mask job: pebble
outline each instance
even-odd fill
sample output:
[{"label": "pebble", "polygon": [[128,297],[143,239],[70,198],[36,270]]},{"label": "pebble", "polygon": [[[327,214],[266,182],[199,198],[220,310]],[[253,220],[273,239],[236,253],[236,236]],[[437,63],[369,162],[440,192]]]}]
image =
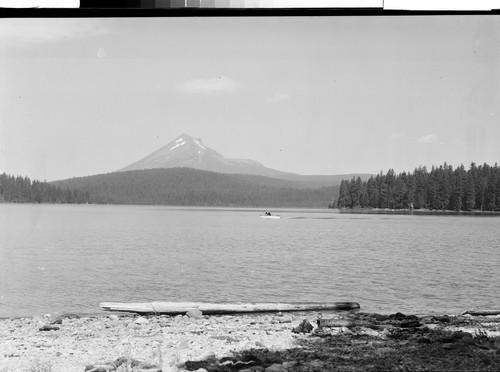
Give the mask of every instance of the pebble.
[{"label": "pebble", "polygon": [[283,362],[283,366],[288,369],[293,367],[297,365],[299,363],[296,361],[285,361],[287,362]]},{"label": "pebble", "polygon": [[261,366],[253,366],[249,368],[240,369],[237,371],[242,372],[263,372],[265,371],[265,367]]},{"label": "pebble", "polygon": [[421,326],[422,324],[417,320],[410,320],[408,321],[402,321],[400,325],[400,327],[405,328],[416,328]]},{"label": "pebble", "polygon": [[378,321],[385,321],[390,319],[390,316],[389,315],[379,314],[373,314],[374,318]]},{"label": "pebble", "polygon": [[33,316],[31,322],[29,323],[37,323],[39,324],[44,322],[46,320],[43,317],[39,316]]},{"label": "pebble", "polygon": [[169,325],[169,321],[166,319],[161,319],[158,321],[158,325],[161,327],[167,327]]},{"label": "pebble", "polygon": [[255,342],[255,343],[256,346],[260,347],[267,348],[267,347],[262,341],[258,340]]},{"label": "pebble", "polygon": [[7,346],[9,347],[5,347],[4,351],[3,349],[3,354],[5,357],[9,357],[18,356],[17,348],[16,348],[13,346]]},{"label": "pebble", "polygon": [[417,342],[423,344],[430,344],[432,342],[429,338],[425,337],[421,337],[417,339]]},{"label": "pebble", "polygon": [[469,333],[462,331],[459,330],[452,333],[451,337],[456,340],[461,339],[464,337],[471,337],[473,336]]},{"label": "pebble", "polygon": [[180,341],[177,347],[179,348],[177,349],[184,349],[188,347],[189,341],[188,339],[184,339]]},{"label": "pebble", "polygon": [[292,329],[292,332],[295,333],[309,333],[312,331],[314,327],[312,325],[308,320],[304,319],[298,326]]},{"label": "pebble", "polygon": [[59,330],[60,328],[56,326],[49,325],[45,325],[38,329],[41,331],[46,331]]},{"label": "pebble", "polygon": [[265,371],[266,372],[286,372],[287,370],[287,369],[284,365],[280,364],[272,364],[272,365],[266,368]]},{"label": "pebble", "polygon": [[119,319],[119,317],[117,315],[113,314],[111,316],[110,314],[108,318],[113,321],[118,321]]},{"label": "pebble", "polygon": [[199,309],[195,308],[187,311],[186,315],[188,316],[186,317],[197,319],[202,318],[203,314],[202,313]]},{"label": "pebble", "polygon": [[200,361],[204,361],[215,360],[216,358],[216,354],[210,351],[201,355],[197,360]]},{"label": "pebble", "polygon": [[61,315],[57,314],[48,314],[45,316],[47,320],[50,324],[62,324],[62,319]]},{"label": "pebble", "polygon": [[403,320],[406,319],[406,315],[400,312],[396,312],[398,313],[392,314],[389,316],[391,319],[399,320]]},{"label": "pebble", "polygon": [[473,345],[475,344],[475,340],[473,339],[472,335],[469,334],[468,336],[463,336],[462,339],[461,339],[464,344]]},{"label": "pebble", "polygon": [[143,317],[139,317],[133,322],[136,324],[141,325],[148,324],[149,322],[149,320]]},{"label": "pebble", "polygon": [[324,365],[324,364],[321,360],[317,359],[313,359],[309,364],[309,366],[313,369],[319,369],[323,367]]}]

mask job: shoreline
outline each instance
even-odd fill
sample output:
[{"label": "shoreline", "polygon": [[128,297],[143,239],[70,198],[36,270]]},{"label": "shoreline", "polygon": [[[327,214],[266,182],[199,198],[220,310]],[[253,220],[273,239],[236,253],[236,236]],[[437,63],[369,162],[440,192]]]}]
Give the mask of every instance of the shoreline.
[{"label": "shoreline", "polygon": [[489,217],[496,217],[500,216],[500,212],[496,211],[476,211],[478,210],[469,211],[438,210],[420,209],[396,209],[356,208],[352,209],[348,208],[340,208],[338,213],[343,214],[371,214],[394,215],[411,215],[434,216],[466,216]]},{"label": "shoreline", "polygon": [[47,372],[66,371],[84,371],[88,365],[104,366],[117,361],[124,363],[115,371],[183,371],[187,370],[212,371],[265,371],[382,370],[400,370],[402,361],[409,368],[468,370],[473,366],[477,370],[498,370],[500,366],[500,315],[479,316],[463,315],[406,315],[399,313],[385,315],[355,311],[306,311],[275,313],[252,313],[232,315],[203,315],[195,311],[182,316],[144,315],[110,312],[103,315],[86,315],[71,314],[0,319],[0,371],[43,371]]}]

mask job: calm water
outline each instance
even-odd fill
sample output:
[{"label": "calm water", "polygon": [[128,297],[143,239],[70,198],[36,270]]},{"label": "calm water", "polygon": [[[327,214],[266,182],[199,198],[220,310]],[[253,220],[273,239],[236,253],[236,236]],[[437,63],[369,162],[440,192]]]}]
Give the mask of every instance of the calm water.
[{"label": "calm water", "polygon": [[258,218],[261,210],[198,209],[142,206],[0,205],[0,316],[16,316],[42,314],[55,311],[99,313],[99,302],[108,301],[132,302],[161,300],[174,301],[358,301],[363,311],[422,313],[432,311],[457,312],[475,306],[500,308],[500,218],[411,216],[348,215],[324,211],[280,210],[281,220],[265,220]]}]

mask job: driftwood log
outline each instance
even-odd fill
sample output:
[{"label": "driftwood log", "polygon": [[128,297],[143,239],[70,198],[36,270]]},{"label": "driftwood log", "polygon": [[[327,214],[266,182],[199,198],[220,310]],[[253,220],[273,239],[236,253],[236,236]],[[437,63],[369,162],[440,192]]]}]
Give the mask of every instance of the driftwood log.
[{"label": "driftwood log", "polygon": [[317,324],[319,329],[326,328],[333,328],[344,327],[348,328],[357,327],[362,327],[379,330],[384,329],[389,329],[394,327],[389,324],[376,324],[369,322],[357,319],[337,319],[339,318],[329,319],[322,318],[317,320]]},{"label": "driftwood log", "polygon": [[118,311],[139,313],[146,314],[167,314],[171,315],[184,314],[189,310],[194,309],[198,309],[204,314],[221,314],[242,313],[275,312],[304,311],[323,311],[332,310],[336,311],[355,310],[360,308],[359,303],[353,302],[313,303],[214,303],[192,302],[164,302],[130,303],[104,302],[100,304],[100,309],[108,311]]},{"label": "driftwood log", "polygon": [[471,310],[468,310],[461,313],[461,315],[465,315],[468,314],[474,316],[481,316],[496,315],[500,315],[500,310],[486,309],[480,309],[476,310],[475,309]]}]

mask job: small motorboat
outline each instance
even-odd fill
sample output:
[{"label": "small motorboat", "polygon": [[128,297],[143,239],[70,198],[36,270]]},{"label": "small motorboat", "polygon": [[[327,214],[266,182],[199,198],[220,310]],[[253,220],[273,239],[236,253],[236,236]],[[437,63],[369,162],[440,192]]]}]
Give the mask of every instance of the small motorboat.
[{"label": "small motorboat", "polygon": [[282,218],[278,215],[273,215],[269,212],[267,212],[263,215],[260,215],[260,218],[267,219],[279,219]]}]

